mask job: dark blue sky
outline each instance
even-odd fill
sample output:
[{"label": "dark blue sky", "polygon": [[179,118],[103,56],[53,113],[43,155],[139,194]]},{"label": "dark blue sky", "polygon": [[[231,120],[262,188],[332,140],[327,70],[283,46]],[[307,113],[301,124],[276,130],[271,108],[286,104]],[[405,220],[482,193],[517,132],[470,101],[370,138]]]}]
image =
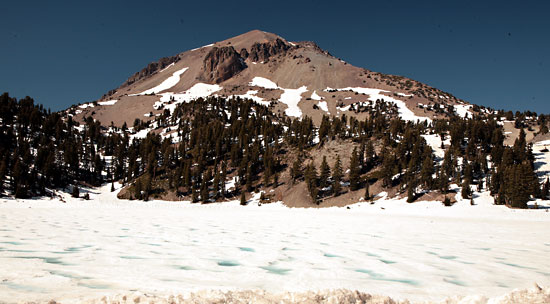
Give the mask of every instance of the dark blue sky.
[{"label": "dark blue sky", "polygon": [[0,90],[17,97],[28,95],[53,110],[60,110],[72,104],[96,99],[109,90],[117,87],[129,76],[155,60],[256,29],[276,33],[291,41],[312,40],[332,54],[354,65],[385,73],[407,76],[451,93],[470,102],[499,109],[530,110],[550,114],[550,1],[261,1],[113,1],[3,1],[0,6]]}]

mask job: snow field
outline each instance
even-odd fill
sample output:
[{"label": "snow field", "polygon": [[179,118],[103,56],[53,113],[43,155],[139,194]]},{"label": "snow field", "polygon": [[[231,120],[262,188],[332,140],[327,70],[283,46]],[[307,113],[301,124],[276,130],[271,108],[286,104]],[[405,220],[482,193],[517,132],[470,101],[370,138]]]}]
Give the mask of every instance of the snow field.
[{"label": "snow field", "polygon": [[149,294],[164,294],[213,289],[259,289],[274,292],[345,288],[415,300],[437,300],[456,295],[475,295],[496,296],[518,288],[531,287],[534,281],[542,285],[550,285],[550,260],[543,258],[550,253],[550,239],[547,233],[550,214],[541,210],[513,210],[500,206],[493,206],[487,193],[475,193],[475,206],[461,200],[451,207],[443,207],[440,202],[420,202],[408,205],[404,199],[381,199],[372,204],[365,202],[347,208],[291,209],[276,203],[258,206],[259,192],[244,207],[233,201],[221,204],[195,205],[188,202],[122,201],[116,199],[116,192],[110,193],[110,184],[98,189],[82,189],[82,194],[89,192],[92,200],[86,201],[63,194],[65,204],[56,199],[18,200],[0,199],[0,259],[4,267],[0,267],[0,300],[20,301],[49,300],[54,296],[65,299],[131,292],[136,289]]}]

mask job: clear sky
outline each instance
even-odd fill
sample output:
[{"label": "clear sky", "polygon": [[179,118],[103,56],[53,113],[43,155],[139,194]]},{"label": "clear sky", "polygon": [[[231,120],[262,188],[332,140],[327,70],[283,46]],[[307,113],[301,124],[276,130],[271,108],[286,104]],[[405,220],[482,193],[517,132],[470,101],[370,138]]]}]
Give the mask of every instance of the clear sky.
[{"label": "clear sky", "polygon": [[291,41],[311,40],[334,55],[354,65],[379,72],[406,76],[441,89],[470,102],[499,109],[528,110],[550,114],[550,1],[399,1],[395,0],[363,1],[164,1],[98,1],[1,1],[0,9],[0,91],[20,98],[28,95],[53,110],[61,110],[72,104],[94,100],[109,90],[117,87],[131,75],[157,59],[257,29],[275,33]]}]

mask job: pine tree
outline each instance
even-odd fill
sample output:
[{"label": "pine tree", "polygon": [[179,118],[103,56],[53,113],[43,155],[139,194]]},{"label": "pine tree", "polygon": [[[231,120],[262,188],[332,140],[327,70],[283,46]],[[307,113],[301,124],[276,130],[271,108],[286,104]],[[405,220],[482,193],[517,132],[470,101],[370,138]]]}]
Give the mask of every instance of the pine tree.
[{"label": "pine tree", "polygon": [[196,180],[192,182],[191,190],[192,202],[195,203],[199,201],[198,190],[198,180],[197,182]]},{"label": "pine tree", "polygon": [[302,174],[302,170],[301,165],[302,162],[300,158],[298,158],[292,163],[291,174],[292,182],[295,183]]},{"label": "pine tree", "polygon": [[370,189],[369,191],[370,185],[367,181],[366,184],[364,198],[366,201],[370,201],[371,200]]},{"label": "pine tree", "polygon": [[246,197],[245,196],[245,192],[243,191],[241,191],[240,204],[242,205],[246,205],[247,203]]},{"label": "pine tree", "polygon": [[365,156],[365,171],[367,172],[371,170],[374,167],[375,163],[376,155],[373,143],[369,140],[366,145]]},{"label": "pine tree", "polygon": [[326,156],[323,156],[323,158],[320,169],[319,183],[319,187],[322,189],[328,186],[330,174],[331,174],[329,165],[328,164],[326,158]]},{"label": "pine tree", "polygon": [[248,166],[246,170],[246,178],[245,176],[246,182],[246,190],[247,192],[251,192],[252,190],[253,174],[252,171],[252,167],[250,166]]},{"label": "pine tree", "polygon": [[201,201],[204,202],[208,202],[209,198],[208,182],[206,178],[203,178],[201,185],[200,192]]},{"label": "pine tree", "polygon": [[395,159],[394,155],[390,152],[388,150],[384,149],[385,153],[381,154],[384,156],[381,172],[383,184],[384,187],[388,187],[392,185],[392,178],[394,174],[395,166]]},{"label": "pine tree", "polygon": [[341,161],[339,155],[338,155],[335,163],[332,170],[332,179],[333,185],[332,183],[333,191],[334,195],[337,196],[340,194],[341,190],[341,182],[343,174],[342,172]]},{"label": "pine tree", "polygon": [[412,203],[415,199],[415,195],[414,190],[412,185],[409,185],[407,188],[407,201],[408,203]]},{"label": "pine tree", "polygon": [[434,166],[431,157],[425,157],[422,163],[422,166],[420,174],[420,179],[422,184],[424,185],[425,189],[432,189],[433,187],[433,181],[432,176],[434,173]]},{"label": "pine tree", "polygon": [[317,188],[318,181],[317,172],[317,171],[313,162],[310,162],[306,167],[304,174],[305,180],[308,190],[310,194],[313,193],[313,188]]},{"label": "pine tree", "polygon": [[542,199],[547,199],[550,193],[550,179],[548,178],[547,178],[543,185],[542,192],[541,190]]},{"label": "pine tree", "polygon": [[349,173],[350,190],[353,191],[359,189],[360,179],[360,169],[359,165],[357,148],[355,147],[350,158]]},{"label": "pine tree", "polygon": [[220,194],[220,180],[221,178],[219,170],[216,170],[216,175],[215,173],[213,184],[214,198],[217,199],[219,198]]},{"label": "pine tree", "polygon": [[80,195],[79,187],[76,185],[74,185],[72,191],[71,196],[75,198],[78,198]]},{"label": "pine tree", "polygon": [[462,189],[461,194],[463,199],[467,199],[471,198],[472,194],[471,192],[470,183],[469,179],[464,179],[462,186]]}]

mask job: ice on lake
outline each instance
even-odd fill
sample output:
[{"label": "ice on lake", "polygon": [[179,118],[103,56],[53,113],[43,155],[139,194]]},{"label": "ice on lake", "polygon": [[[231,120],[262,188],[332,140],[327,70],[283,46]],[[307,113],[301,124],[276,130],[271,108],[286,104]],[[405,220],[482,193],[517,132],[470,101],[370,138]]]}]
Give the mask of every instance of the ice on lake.
[{"label": "ice on lake", "polygon": [[72,299],[139,290],[155,294],[163,294],[210,289],[261,289],[273,292],[347,288],[405,299],[439,300],[452,295],[499,295],[517,288],[531,287],[535,281],[542,285],[550,285],[550,244],[548,216],[512,218],[448,216],[390,213],[373,209],[291,209],[278,206],[249,207],[214,205],[206,206],[172,203],[129,203],[104,206],[82,203],[75,206],[52,207],[48,204],[42,208],[38,202],[22,208],[14,202],[3,202],[0,214],[0,301],[12,302],[21,300]]}]

